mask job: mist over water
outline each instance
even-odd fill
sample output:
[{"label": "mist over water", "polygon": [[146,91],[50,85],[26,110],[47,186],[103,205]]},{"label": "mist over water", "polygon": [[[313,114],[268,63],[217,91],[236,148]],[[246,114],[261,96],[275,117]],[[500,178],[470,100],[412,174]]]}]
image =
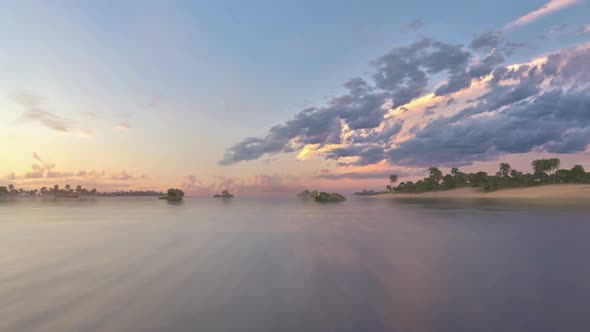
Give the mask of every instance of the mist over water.
[{"label": "mist over water", "polygon": [[295,331],[449,331],[588,331],[590,294],[590,206],[586,204],[542,204],[524,201],[461,200],[387,200],[355,197],[341,204],[321,204],[286,198],[239,198],[218,201],[212,198],[190,198],[176,205],[152,198],[130,198],[48,201],[22,200],[0,201],[0,331]]}]

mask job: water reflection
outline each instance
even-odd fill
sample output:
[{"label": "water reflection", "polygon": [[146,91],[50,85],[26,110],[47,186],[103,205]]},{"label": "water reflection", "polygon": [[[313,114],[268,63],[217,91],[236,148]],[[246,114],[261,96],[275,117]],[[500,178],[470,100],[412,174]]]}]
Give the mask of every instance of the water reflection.
[{"label": "water reflection", "polygon": [[404,200],[354,199],[338,204],[320,204],[293,199],[237,197],[229,200],[187,198],[180,204],[165,204],[151,198],[100,198],[90,201],[13,201],[0,203],[0,331],[433,331],[586,331],[590,321],[584,310],[590,298],[590,261],[586,259],[590,246],[589,207],[582,205],[545,205],[483,200]]}]

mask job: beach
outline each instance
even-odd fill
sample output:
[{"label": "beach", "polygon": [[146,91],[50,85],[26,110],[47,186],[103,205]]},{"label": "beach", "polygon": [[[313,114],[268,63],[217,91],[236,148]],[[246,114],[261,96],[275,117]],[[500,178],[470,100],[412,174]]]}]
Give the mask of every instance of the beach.
[{"label": "beach", "polygon": [[388,198],[493,198],[500,199],[504,198],[508,199],[519,198],[517,199],[554,198],[575,198],[577,199],[586,198],[590,199],[590,184],[554,184],[552,185],[541,185],[532,187],[508,189],[503,189],[490,192],[486,192],[478,188],[468,187],[446,190],[435,191],[422,193],[387,193],[369,197]]}]

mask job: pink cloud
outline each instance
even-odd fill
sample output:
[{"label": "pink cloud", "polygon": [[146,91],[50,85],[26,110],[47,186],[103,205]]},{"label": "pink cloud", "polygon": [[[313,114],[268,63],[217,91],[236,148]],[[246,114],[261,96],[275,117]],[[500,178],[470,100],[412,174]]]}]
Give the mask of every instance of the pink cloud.
[{"label": "pink cloud", "polygon": [[505,30],[524,25],[528,24],[541,18],[553,12],[566,8],[575,4],[579,1],[576,0],[551,0],[541,7],[529,13],[528,13],[509,23],[504,27]]}]

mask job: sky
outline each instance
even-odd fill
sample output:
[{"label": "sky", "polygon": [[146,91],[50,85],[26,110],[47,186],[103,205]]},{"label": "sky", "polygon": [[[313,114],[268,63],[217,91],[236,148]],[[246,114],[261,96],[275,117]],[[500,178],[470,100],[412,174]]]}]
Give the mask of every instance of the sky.
[{"label": "sky", "polygon": [[424,176],[429,166],[495,172],[499,162],[510,162],[514,168],[529,171],[531,159],[559,157],[564,168],[580,164],[590,170],[590,2],[585,0],[449,1],[54,1],[4,1],[0,17],[0,183],[26,188],[68,184],[112,190],[183,188],[189,195],[208,195],[226,188],[243,195],[291,194],[303,188],[348,191],[384,188],[389,174],[399,174],[401,182]]}]

